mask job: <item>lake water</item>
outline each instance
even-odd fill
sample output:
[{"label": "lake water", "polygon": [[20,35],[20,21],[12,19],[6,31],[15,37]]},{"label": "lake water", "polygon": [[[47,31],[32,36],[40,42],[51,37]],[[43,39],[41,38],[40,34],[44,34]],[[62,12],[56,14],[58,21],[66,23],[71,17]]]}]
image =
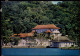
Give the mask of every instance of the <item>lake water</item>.
[{"label": "lake water", "polygon": [[16,56],[22,56],[27,55],[25,56],[30,55],[34,56],[37,55],[35,56],[40,55],[44,56],[49,55],[49,56],[52,55],[57,56],[55,55],[63,56],[64,55],[69,56],[70,54],[70,56],[74,55],[75,56],[79,56],[80,54],[80,50],[69,50],[67,49],[65,50],[57,48],[2,48],[1,51],[2,49],[2,53],[0,54],[5,55],[11,55],[9,56],[13,55],[12,56],[18,55]]}]

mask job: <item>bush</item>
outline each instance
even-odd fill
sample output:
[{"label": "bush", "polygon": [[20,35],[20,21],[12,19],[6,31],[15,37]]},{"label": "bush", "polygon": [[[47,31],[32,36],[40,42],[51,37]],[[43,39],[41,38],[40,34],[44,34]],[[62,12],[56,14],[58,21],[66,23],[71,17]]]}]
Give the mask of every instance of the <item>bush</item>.
[{"label": "bush", "polygon": [[80,47],[76,46],[74,47],[60,47],[63,49],[80,49]]}]

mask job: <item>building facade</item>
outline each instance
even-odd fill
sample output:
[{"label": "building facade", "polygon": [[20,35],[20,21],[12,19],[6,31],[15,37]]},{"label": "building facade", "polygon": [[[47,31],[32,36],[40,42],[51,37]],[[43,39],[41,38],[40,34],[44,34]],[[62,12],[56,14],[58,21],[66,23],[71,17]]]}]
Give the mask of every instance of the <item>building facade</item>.
[{"label": "building facade", "polygon": [[47,31],[50,30],[52,32],[57,30],[58,32],[60,28],[55,26],[54,24],[49,24],[47,25],[38,25],[35,27],[31,29],[34,30],[38,33],[42,33]]},{"label": "building facade", "polygon": [[63,47],[70,47],[75,46],[75,42],[72,40],[71,40],[66,36],[58,36],[58,38],[55,37],[52,44],[53,46],[54,47],[58,47],[56,48]]},{"label": "building facade", "polygon": [[[38,32],[35,34],[40,33],[45,33],[43,32],[49,33],[54,36],[53,40],[51,41],[52,43],[51,45],[50,43],[48,40],[44,41],[46,40],[40,41],[40,39],[35,39],[36,42],[37,44],[36,45],[40,46],[38,45],[46,46],[50,46],[50,45],[53,47],[58,47],[56,48],[63,47],[68,47],[75,46],[75,42],[69,39],[68,36],[62,36],[62,35],[59,30],[60,28],[55,26],[54,24],[49,24],[47,25],[38,25],[33,28],[32,27],[32,32],[28,33],[22,33],[18,34],[20,38],[26,38],[28,40],[28,37],[30,37],[34,36],[34,32]],[[26,46],[26,43],[29,43],[27,42],[32,43],[33,42],[35,43],[34,41],[33,41],[30,42],[30,39],[29,41],[25,42],[27,41],[21,40],[18,45],[19,46]],[[14,37],[15,33],[14,35],[11,36]]]}]

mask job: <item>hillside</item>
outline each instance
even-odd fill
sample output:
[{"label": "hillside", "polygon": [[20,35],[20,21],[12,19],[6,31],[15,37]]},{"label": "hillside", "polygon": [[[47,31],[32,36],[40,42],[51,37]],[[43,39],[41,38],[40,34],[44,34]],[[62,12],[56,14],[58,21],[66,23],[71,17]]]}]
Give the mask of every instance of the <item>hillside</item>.
[{"label": "hillside", "polygon": [[10,42],[10,38],[9,37],[13,34],[18,33],[16,34],[21,33],[27,33],[32,31],[32,27],[33,29],[36,25],[45,24],[54,24],[59,27],[61,28],[60,31],[63,35],[69,35],[69,38],[75,41],[76,41],[76,39],[77,37],[78,45],[80,45],[79,42],[80,44],[80,37],[79,39],[80,33],[80,26],[79,28],[80,23],[79,18],[80,18],[79,14],[80,14],[79,10],[80,12],[80,2],[76,1],[64,1],[57,4],[57,5],[51,3],[53,2],[49,1],[18,1],[20,2],[16,1],[12,1],[4,2],[2,0],[1,5],[2,3],[1,8],[2,6],[1,21],[2,26],[1,29],[1,34],[2,40],[5,44],[6,43]]}]

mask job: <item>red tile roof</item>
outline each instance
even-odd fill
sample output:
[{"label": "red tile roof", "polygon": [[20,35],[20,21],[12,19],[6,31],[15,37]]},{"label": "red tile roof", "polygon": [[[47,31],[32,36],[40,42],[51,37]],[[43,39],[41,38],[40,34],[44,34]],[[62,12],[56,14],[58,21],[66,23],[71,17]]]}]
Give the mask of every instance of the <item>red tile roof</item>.
[{"label": "red tile roof", "polygon": [[[21,33],[17,35],[20,37],[29,37],[33,36],[34,33],[30,32],[32,33]],[[10,37],[15,37],[17,36],[14,36],[18,34],[14,34]]]},{"label": "red tile roof", "polygon": [[49,24],[47,25],[38,25],[35,27],[31,29],[59,29],[61,28],[57,27],[53,24]]},{"label": "red tile roof", "polygon": [[33,33],[20,33],[20,35],[19,33],[20,37],[29,37],[33,36]]}]

